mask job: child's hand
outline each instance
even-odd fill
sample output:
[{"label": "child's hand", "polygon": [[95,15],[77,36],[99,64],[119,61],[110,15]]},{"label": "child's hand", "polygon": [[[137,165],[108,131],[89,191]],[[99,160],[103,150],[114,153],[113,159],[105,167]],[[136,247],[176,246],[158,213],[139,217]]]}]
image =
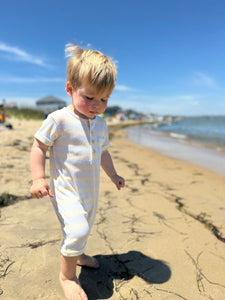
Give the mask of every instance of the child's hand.
[{"label": "child's hand", "polygon": [[116,174],[111,177],[112,182],[116,185],[117,189],[119,190],[123,187],[125,186],[125,182],[124,178],[123,178],[120,176]]},{"label": "child's hand", "polygon": [[50,189],[48,184],[45,179],[38,179],[33,181],[33,184],[30,189],[30,193],[33,198],[42,198],[48,195],[51,197],[55,197]]}]

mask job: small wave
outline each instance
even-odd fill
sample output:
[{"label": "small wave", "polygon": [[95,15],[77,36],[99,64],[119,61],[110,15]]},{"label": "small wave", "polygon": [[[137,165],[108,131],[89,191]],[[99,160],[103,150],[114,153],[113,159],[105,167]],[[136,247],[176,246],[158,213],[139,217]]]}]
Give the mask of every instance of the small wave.
[{"label": "small wave", "polygon": [[185,135],[172,132],[170,134],[171,137],[179,139],[185,139],[188,137]]}]

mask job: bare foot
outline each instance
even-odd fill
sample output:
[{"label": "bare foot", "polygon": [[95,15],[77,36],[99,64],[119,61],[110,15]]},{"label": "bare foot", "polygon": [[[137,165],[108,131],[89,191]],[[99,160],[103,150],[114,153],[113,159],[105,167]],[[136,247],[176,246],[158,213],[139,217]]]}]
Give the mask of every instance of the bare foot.
[{"label": "bare foot", "polygon": [[99,268],[99,264],[97,260],[97,259],[91,256],[85,255],[87,254],[83,254],[81,255],[80,255],[77,261],[77,265],[81,266],[85,266],[90,268],[97,269]]},{"label": "bare foot", "polygon": [[88,300],[87,296],[84,291],[81,287],[77,277],[74,278],[74,280],[70,280],[65,278],[61,272],[59,278],[59,279],[66,298],[68,300]]}]

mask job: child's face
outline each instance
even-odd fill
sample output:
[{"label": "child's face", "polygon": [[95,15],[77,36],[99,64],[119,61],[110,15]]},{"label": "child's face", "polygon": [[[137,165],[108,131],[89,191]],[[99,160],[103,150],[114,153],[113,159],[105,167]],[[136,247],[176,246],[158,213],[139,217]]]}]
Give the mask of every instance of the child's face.
[{"label": "child's face", "polygon": [[82,86],[74,90],[69,82],[67,82],[66,88],[68,96],[72,97],[72,103],[74,108],[74,112],[79,116],[83,118],[89,118],[91,119],[100,114],[104,112],[107,106],[108,99],[110,95],[109,96],[107,92],[99,95],[97,95],[95,90],[91,87],[86,86]]}]

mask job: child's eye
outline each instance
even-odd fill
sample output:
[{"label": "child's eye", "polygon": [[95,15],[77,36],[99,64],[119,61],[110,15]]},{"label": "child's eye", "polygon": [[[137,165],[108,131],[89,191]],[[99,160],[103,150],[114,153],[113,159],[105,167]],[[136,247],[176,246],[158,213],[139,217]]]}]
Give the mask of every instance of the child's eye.
[{"label": "child's eye", "polygon": [[94,98],[95,97],[90,97],[86,96],[86,99],[89,100],[93,100]]},{"label": "child's eye", "polygon": [[107,102],[109,100],[107,99],[101,99],[102,102]]}]

